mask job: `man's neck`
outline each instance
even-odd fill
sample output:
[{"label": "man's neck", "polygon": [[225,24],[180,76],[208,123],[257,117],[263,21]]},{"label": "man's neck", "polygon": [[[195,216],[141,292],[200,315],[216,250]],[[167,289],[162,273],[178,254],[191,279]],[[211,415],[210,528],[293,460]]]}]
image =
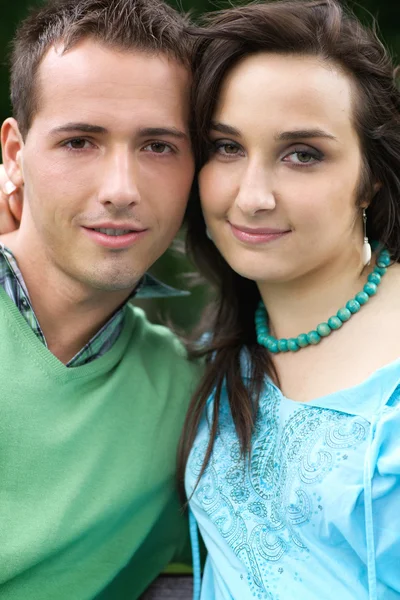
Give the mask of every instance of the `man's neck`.
[{"label": "man's neck", "polygon": [[46,263],[42,264],[37,259],[34,252],[29,253],[20,248],[13,234],[2,236],[2,242],[11,249],[16,259],[28,291],[33,309],[37,318],[49,349],[65,365],[84,347],[112,316],[127,300],[132,293],[133,289],[113,291],[108,291],[93,289],[69,277]]},{"label": "man's neck", "polygon": [[51,299],[41,297],[32,281],[28,277],[27,286],[33,307],[50,351],[62,362],[66,364],[89,342],[125,301],[129,298],[129,293],[125,293],[118,302],[108,303],[102,301],[96,302],[91,299],[73,301],[73,295],[67,298],[68,290],[53,287]]}]

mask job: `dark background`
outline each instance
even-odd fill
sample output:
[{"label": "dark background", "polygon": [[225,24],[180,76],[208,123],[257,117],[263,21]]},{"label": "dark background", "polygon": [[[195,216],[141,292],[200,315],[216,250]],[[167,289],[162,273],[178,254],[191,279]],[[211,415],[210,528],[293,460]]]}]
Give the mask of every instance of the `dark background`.
[{"label": "dark background", "polygon": [[[0,0],[0,123],[11,114],[8,87],[8,73],[7,58],[9,43],[13,36],[17,23],[26,15],[28,7],[39,4],[41,0]],[[400,0],[360,0],[356,3],[350,0],[348,4],[364,23],[371,24],[374,16],[377,20],[381,36],[395,59],[396,64],[400,62]],[[191,287],[192,295],[191,299],[179,298],[172,300],[147,301],[144,305],[151,318],[156,320],[170,318],[176,325],[186,328],[190,328],[196,320],[204,303],[206,295],[206,289],[201,286]],[[183,288],[188,288],[191,268],[184,256],[169,250],[164,257],[158,261],[154,268],[154,273],[168,283]],[[190,11],[194,19],[204,12],[235,4],[235,0],[218,2],[217,0],[169,0],[170,4],[185,11]]]}]

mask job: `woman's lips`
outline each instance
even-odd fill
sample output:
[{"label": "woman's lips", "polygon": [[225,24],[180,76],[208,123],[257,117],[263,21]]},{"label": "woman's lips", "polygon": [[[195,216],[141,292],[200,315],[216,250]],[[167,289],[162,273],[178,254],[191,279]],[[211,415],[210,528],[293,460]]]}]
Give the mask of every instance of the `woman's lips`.
[{"label": "woman's lips", "polygon": [[281,238],[291,232],[291,230],[280,230],[269,228],[251,228],[234,225],[229,222],[232,233],[234,237],[242,242],[252,244],[261,244],[270,242]]}]

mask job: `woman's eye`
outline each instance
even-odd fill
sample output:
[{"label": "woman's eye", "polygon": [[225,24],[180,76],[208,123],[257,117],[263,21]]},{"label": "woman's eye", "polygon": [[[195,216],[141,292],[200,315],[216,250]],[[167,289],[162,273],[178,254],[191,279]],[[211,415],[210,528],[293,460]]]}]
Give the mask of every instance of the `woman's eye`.
[{"label": "woman's eye", "polygon": [[172,148],[167,144],[160,142],[154,142],[144,147],[144,150],[152,152],[158,154],[167,154],[172,152]]},{"label": "woman's eye", "polygon": [[238,152],[238,148],[235,146],[231,144],[226,144],[221,147],[218,148],[223,149],[226,154],[237,154]]},{"label": "woman's eye", "polygon": [[213,144],[213,148],[214,152],[224,156],[236,156],[241,154],[241,148],[236,144],[232,142],[217,141]]},{"label": "woman's eye", "polygon": [[292,164],[300,165],[305,164],[303,165],[313,164],[316,162],[320,162],[323,156],[319,153],[306,150],[294,150],[285,156],[283,160]]}]

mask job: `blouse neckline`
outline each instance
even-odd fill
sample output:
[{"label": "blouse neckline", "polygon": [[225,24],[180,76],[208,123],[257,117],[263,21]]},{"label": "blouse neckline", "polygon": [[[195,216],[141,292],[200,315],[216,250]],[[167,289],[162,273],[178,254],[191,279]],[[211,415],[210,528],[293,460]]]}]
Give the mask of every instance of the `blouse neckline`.
[{"label": "blouse neckline", "polygon": [[284,403],[306,407],[308,406],[324,408],[328,408],[353,415],[370,416],[386,404],[397,387],[400,383],[400,357],[376,370],[363,381],[359,384],[306,401],[298,401],[285,396],[278,386],[268,377],[267,384],[272,387]]}]

